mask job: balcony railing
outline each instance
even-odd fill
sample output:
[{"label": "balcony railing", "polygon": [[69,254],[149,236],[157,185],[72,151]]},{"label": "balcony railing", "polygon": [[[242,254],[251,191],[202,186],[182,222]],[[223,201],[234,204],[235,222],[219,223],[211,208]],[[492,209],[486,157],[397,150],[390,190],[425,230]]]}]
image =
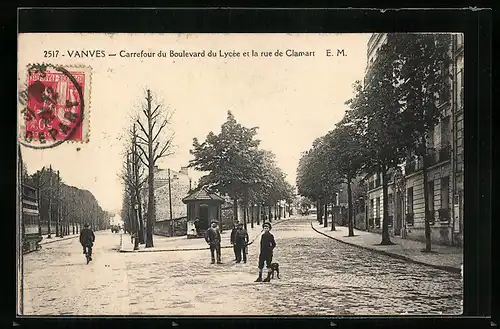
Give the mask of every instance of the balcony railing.
[{"label": "balcony railing", "polygon": [[412,213],[407,213],[406,216],[405,221],[406,219],[406,224],[409,226],[413,226],[414,224],[414,214]]},{"label": "balcony railing", "polygon": [[439,151],[439,161],[441,162],[445,161],[450,160],[451,156],[451,145],[448,143],[447,142]]}]

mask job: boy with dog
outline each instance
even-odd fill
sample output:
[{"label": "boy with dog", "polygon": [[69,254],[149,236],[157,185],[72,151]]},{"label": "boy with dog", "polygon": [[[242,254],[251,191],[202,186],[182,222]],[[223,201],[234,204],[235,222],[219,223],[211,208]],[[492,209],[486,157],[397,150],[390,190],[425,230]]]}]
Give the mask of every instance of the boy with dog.
[{"label": "boy with dog", "polygon": [[[272,227],[269,222],[265,222],[263,225],[264,232],[261,237],[260,250],[258,266],[258,277],[254,282],[268,282],[271,280],[271,276],[273,272],[272,264],[273,252],[274,248],[276,247],[276,243],[274,237],[270,232]],[[264,264],[265,262],[267,270],[268,271],[267,276],[263,281],[262,275]]]}]

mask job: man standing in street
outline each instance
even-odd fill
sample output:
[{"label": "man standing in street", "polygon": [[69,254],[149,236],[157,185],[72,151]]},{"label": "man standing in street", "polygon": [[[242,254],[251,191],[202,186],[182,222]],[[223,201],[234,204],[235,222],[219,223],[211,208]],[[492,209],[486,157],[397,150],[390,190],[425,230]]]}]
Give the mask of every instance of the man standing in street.
[{"label": "man standing in street", "polygon": [[238,258],[237,247],[235,243],[235,238],[237,230],[238,222],[239,221],[235,221],[233,224],[233,227],[231,233],[230,240],[231,244],[233,247],[233,249],[235,257],[234,261],[237,261]]},{"label": "man standing in street", "polygon": [[235,235],[235,244],[237,255],[236,263],[240,263],[242,259],[242,253],[243,255],[243,263],[246,263],[247,259],[246,249],[247,243],[248,245],[249,237],[247,232],[243,227],[243,223],[238,223],[237,228]]},{"label": "man standing in street", "polygon": [[211,264],[215,264],[215,257],[214,253],[216,253],[217,257],[217,264],[222,264],[221,259],[221,237],[219,229],[217,226],[217,221],[212,219],[211,223],[211,227],[206,231],[206,235],[205,238],[210,247],[211,257]]},{"label": "man standing in street", "polygon": [[[271,276],[272,270],[271,266],[273,255],[273,251],[276,246],[276,243],[273,235],[269,232],[271,229],[271,225],[269,222],[265,222],[263,225],[264,232],[261,237],[260,251],[259,258],[258,266],[259,272],[258,277],[255,282],[269,282]],[[263,281],[262,278],[262,273],[265,262],[268,271],[267,276]]]}]

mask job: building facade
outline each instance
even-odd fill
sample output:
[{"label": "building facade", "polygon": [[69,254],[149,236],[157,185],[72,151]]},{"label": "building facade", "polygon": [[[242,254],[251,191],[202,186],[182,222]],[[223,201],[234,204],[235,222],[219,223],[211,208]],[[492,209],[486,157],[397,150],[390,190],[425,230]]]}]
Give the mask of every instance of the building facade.
[{"label": "building facade", "polygon": [[176,171],[169,169],[157,170],[155,173],[155,180],[154,184],[155,188],[156,217],[156,221],[172,220],[182,218],[187,216],[187,210],[186,205],[181,201],[185,196],[189,194],[190,188],[190,179],[186,167],[182,167],[180,171]]},{"label": "building facade", "polygon": [[[191,180],[189,176],[187,167],[182,167],[178,172],[170,169],[161,169],[155,167],[154,187],[155,195],[155,223],[153,229],[155,234],[171,236],[172,235],[182,235],[186,234],[187,211],[186,205],[181,201],[185,196],[189,194],[191,187]],[[142,209],[144,228],[147,224],[146,220],[148,200],[148,190],[146,185],[142,191]]]},{"label": "building facade", "polygon": [[[462,246],[463,237],[463,117],[463,34],[453,34],[450,55],[453,60],[449,69],[452,74],[450,86],[443,91],[446,100],[439,105],[442,112],[441,119],[429,133],[428,147],[435,150],[428,155],[428,194],[429,214],[431,229],[431,242],[441,244]],[[400,177],[395,171],[389,172],[388,205],[390,234],[416,240],[425,241],[425,225],[424,192],[422,168],[422,159],[414,157],[401,166]],[[380,175],[374,175],[367,180],[367,200],[368,230],[381,231],[383,212],[383,201],[382,184]],[[387,34],[373,34],[368,43],[367,60],[367,72],[376,58],[378,49],[387,39]]]}]

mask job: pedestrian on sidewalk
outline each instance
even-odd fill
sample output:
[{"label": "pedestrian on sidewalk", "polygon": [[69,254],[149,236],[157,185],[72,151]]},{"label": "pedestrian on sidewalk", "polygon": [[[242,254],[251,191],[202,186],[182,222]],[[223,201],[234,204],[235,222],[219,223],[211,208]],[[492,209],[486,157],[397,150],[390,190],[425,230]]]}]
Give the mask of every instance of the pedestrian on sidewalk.
[{"label": "pedestrian on sidewalk", "polygon": [[[258,277],[255,282],[269,282],[271,277],[272,270],[271,266],[273,255],[273,251],[276,246],[276,243],[274,237],[270,232],[272,227],[269,222],[265,222],[263,225],[264,232],[261,237],[260,250],[258,266],[259,274],[258,272]],[[268,271],[267,276],[263,281],[262,278],[262,273],[265,262],[267,270]]]},{"label": "pedestrian on sidewalk", "polygon": [[233,223],[233,227],[231,232],[230,239],[231,245],[233,245],[233,249],[235,257],[234,261],[237,261],[238,257],[237,247],[235,243],[235,237],[237,229],[238,221],[236,221]]},{"label": "pedestrian on sidewalk", "polygon": [[247,232],[243,227],[243,223],[238,223],[237,228],[235,235],[235,245],[237,254],[236,263],[240,263],[243,257],[243,263],[246,263],[247,259],[246,247],[249,241],[249,237]]},{"label": "pedestrian on sidewalk", "polygon": [[88,249],[89,260],[92,260],[92,248],[93,244],[95,241],[95,236],[93,231],[89,228],[91,226],[87,223],[86,223],[80,233],[80,235],[79,239],[81,244],[83,248],[83,254],[85,254],[87,250],[85,249]]},{"label": "pedestrian on sidewalk", "polygon": [[211,264],[215,264],[215,257],[214,253],[216,253],[217,259],[217,264],[221,264],[221,237],[219,228],[217,226],[217,221],[212,219],[211,223],[211,227],[206,231],[206,235],[205,238],[210,247],[211,257]]},{"label": "pedestrian on sidewalk", "polygon": [[194,223],[196,234],[198,237],[200,234],[200,221],[198,217],[197,216],[194,222]]}]

